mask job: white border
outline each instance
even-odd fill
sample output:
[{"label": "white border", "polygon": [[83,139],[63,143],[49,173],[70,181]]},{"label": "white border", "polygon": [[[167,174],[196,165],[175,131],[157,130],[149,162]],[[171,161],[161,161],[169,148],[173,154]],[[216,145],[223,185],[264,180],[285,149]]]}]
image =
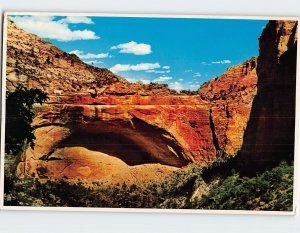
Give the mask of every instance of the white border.
[{"label": "white border", "polygon": [[1,210],[4,205],[4,168],[5,152],[4,154],[5,148],[5,130],[6,104],[6,100],[5,102],[6,96],[6,77],[6,67],[7,47],[7,42],[6,44],[7,38],[7,15],[5,14],[3,18],[3,25],[2,52],[2,70],[1,81],[2,87],[1,94],[1,140],[0,151],[1,155],[0,164],[1,162],[0,171],[0,208]]},{"label": "white border", "polygon": [[299,169],[297,166],[299,165],[300,161],[299,155],[300,151],[300,102],[299,104],[300,98],[300,81],[298,80],[300,77],[300,50],[299,46],[300,32],[299,30],[300,16],[297,21],[298,21],[297,36],[298,40],[297,41],[297,51],[296,72],[296,87],[295,114],[295,124],[294,145],[294,177],[293,198],[293,210],[296,215],[297,213],[297,204],[299,199],[299,195],[300,187],[299,189],[300,175]]},{"label": "white border", "polygon": [[[297,107],[300,96],[300,82],[298,82],[300,71],[300,66],[299,41],[297,48],[297,60],[296,83],[296,96],[295,139],[294,162],[294,176],[293,199],[293,211],[262,211],[240,210],[213,210],[191,209],[169,209],[127,208],[112,208],[90,207],[36,207],[14,206],[4,206],[4,161],[5,129],[6,79],[6,68],[7,46],[7,15],[39,15],[62,16],[78,16],[111,17],[121,17],[144,18],[192,18],[215,19],[233,19],[266,20],[291,20],[298,21],[298,25],[299,27],[300,17],[257,16],[235,16],[213,15],[178,14],[134,14],[112,13],[76,13],[54,12],[18,12],[8,11],[4,12],[3,23],[2,54],[2,83],[1,120],[1,153],[0,184],[0,210],[11,210],[34,211],[67,211],[90,212],[94,212],[99,211],[106,212],[159,213],[196,214],[225,214],[236,215],[240,214],[255,215],[286,215],[290,216],[296,214],[296,204],[298,199],[297,195],[298,191],[298,168],[296,168],[299,159],[296,155],[299,150],[300,137],[299,126],[300,109]],[[300,34],[298,29],[298,39]]]},{"label": "white border", "polygon": [[100,17],[121,17],[144,18],[191,18],[214,19],[237,19],[244,20],[242,19],[259,20],[292,20],[299,21],[300,17],[294,16],[281,17],[279,16],[244,16],[236,15],[232,16],[226,15],[210,15],[200,14],[202,15],[194,14],[172,14],[168,13],[164,14],[149,13],[145,14],[131,13],[133,14],[121,13],[77,13],[55,12],[49,12],[43,11],[39,12],[17,11],[4,11],[4,20],[6,20],[8,15],[36,15],[59,16],[77,16]]}]

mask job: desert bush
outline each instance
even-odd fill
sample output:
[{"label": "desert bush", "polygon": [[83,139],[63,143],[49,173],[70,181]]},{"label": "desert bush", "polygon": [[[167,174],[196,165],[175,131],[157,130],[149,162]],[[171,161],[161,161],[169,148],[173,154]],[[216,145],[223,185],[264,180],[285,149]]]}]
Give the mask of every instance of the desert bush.
[{"label": "desert bush", "polygon": [[198,93],[198,91],[186,90],[181,90],[180,92],[181,94],[192,95],[197,95]]},{"label": "desert bush", "polygon": [[168,84],[163,84],[155,82],[151,82],[148,84],[148,88],[151,90],[152,89],[157,89],[168,88]]},{"label": "desert bush", "polygon": [[233,210],[258,210],[281,211],[288,211],[292,210],[293,198],[293,166],[285,162],[284,162],[273,169],[260,173],[253,177],[241,177],[236,171],[226,178],[218,178],[218,181],[213,186],[208,194],[192,204],[192,208],[210,209]]}]

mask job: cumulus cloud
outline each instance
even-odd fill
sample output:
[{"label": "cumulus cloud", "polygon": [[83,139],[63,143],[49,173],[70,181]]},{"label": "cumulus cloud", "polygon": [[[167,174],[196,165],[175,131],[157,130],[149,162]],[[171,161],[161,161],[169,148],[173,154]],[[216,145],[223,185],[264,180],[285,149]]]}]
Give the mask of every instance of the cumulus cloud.
[{"label": "cumulus cloud", "polygon": [[42,38],[54,39],[60,41],[67,41],[84,40],[99,39],[100,37],[95,34],[95,32],[86,29],[82,30],[71,30],[69,27],[67,22],[61,22],[61,20],[56,21],[54,16],[13,16],[12,19],[18,26],[26,31],[37,35]]},{"label": "cumulus cloud", "polygon": [[177,81],[170,83],[170,85],[169,85],[171,89],[173,89],[177,91],[179,91],[183,89],[183,87],[182,83],[181,83]]},{"label": "cumulus cloud", "polygon": [[146,70],[147,73],[155,73],[157,71],[152,69],[150,70]]},{"label": "cumulus cloud", "polygon": [[181,79],[180,77],[179,81],[183,81],[182,77]]},{"label": "cumulus cloud", "polygon": [[114,46],[111,47],[112,50],[117,50],[118,48],[120,53],[125,53],[137,55],[146,55],[151,53],[151,45],[143,43],[138,43],[134,41],[132,41],[130,42],[121,44]]},{"label": "cumulus cloud", "polygon": [[146,70],[147,73],[152,73],[159,74],[170,73],[170,70]]},{"label": "cumulus cloud", "polygon": [[172,77],[166,76],[161,76],[153,80],[153,82],[164,82],[172,79]]},{"label": "cumulus cloud", "polygon": [[229,60],[219,60],[221,61],[216,61],[210,62],[213,64],[229,64],[232,62]]},{"label": "cumulus cloud", "polygon": [[73,54],[74,54],[78,56],[81,59],[92,59],[99,58],[97,59],[105,58],[109,57],[109,53],[101,53],[97,54],[91,53],[86,53],[86,55],[83,51],[79,50],[74,50],[68,53]]},{"label": "cumulus cloud", "polygon": [[110,68],[111,71],[117,73],[117,72],[126,71],[141,71],[152,70],[158,68],[160,68],[160,64],[157,62],[155,63],[140,63],[135,65],[127,64],[117,64]]},{"label": "cumulus cloud", "polygon": [[161,68],[169,70],[170,68],[170,66],[164,66]]},{"label": "cumulus cloud", "polygon": [[86,24],[94,24],[94,23],[90,18],[83,16],[67,16],[67,17],[60,20],[58,22],[70,24],[77,24],[81,23]]}]

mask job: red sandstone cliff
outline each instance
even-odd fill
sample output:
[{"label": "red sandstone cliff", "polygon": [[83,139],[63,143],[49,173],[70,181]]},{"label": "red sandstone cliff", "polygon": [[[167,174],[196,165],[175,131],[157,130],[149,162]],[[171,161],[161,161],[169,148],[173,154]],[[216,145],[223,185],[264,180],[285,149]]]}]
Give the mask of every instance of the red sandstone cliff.
[{"label": "red sandstone cliff", "polygon": [[201,86],[199,93],[202,99],[207,100],[210,106],[210,114],[211,124],[213,127],[213,142],[218,153],[224,157],[229,157],[234,156],[241,147],[243,140],[244,131],[248,121],[253,99],[256,94],[257,75],[256,74],[256,58],[253,58],[245,62],[230,68],[221,76],[210,81]]},{"label": "red sandstone cliff", "polygon": [[264,30],[259,40],[260,53],[259,54],[257,68],[258,81],[257,88],[257,95],[254,100],[249,123],[245,135],[243,147],[239,157],[240,162],[246,167],[253,163],[257,166],[259,165],[264,166],[268,164],[276,163],[281,160],[292,160],[294,156],[295,115],[296,83],[297,40],[297,21],[270,21]]},{"label": "red sandstone cliff", "polygon": [[33,123],[35,127],[36,145],[34,149],[28,148],[18,168],[18,176],[28,175],[43,178],[72,178],[118,180],[124,175],[123,179],[146,179],[162,177],[170,171],[190,163],[206,164],[211,163],[222,157],[233,157],[241,147],[245,128],[248,120],[253,98],[256,93],[256,59],[254,58],[229,69],[221,76],[204,84],[199,90],[199,95],[191,95],[179,94],[163,86],[133,84],[123,80],[107,70],[92,67],[81,62],[77,57],[65,53],[49,43],[43,41],[37,37],[16,27],[14,23],[9,20],[8,29],[7,76],[7,89],[12,90],[19,82],[28,87],[39,87],[49,95],[49,101],[41,107],[36,107],[36,116]]}]

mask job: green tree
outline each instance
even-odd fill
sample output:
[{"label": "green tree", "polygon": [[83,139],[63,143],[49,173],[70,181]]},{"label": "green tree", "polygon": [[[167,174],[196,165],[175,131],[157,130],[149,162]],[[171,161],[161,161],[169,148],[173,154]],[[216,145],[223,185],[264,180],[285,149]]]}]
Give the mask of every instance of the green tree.
[{"label": "green tree", "polygon": [[18,155],[25,147],[30,146],[32,149],[34,146],[34,142],[35,138],[34,133],[34,129],[32,125],[33,118],[35,114],[33,107],[34,104],[43,104],[48,98],[46,94],[40,90],[35,88],[27,89],[24,86],[20,85],[12,92],[7,92],[6,97],[6,126],[5,135],[6,139],[5,144],[5,152],[11,154]]}]

